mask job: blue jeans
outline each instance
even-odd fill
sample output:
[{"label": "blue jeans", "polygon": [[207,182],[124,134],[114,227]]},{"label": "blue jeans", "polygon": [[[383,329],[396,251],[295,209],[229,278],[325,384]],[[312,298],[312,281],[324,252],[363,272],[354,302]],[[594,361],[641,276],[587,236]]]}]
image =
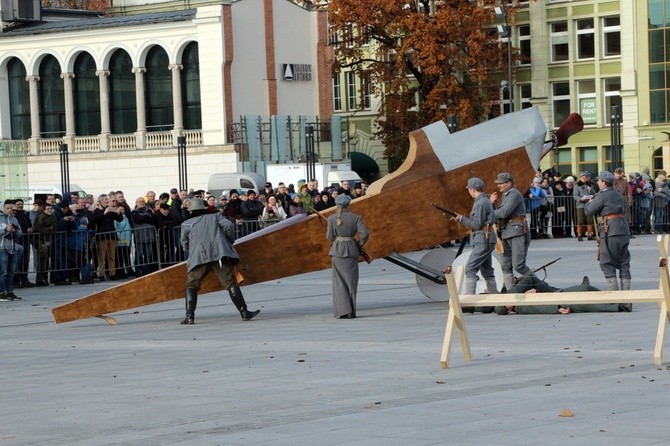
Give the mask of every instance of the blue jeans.
[{"label": "blue jeans", "polygon": [[23,247],[18,244],[14,244],[14,252],[10,254],[4,248],[0,246],[0,293],[8,292],[12,292],[14,287],[14,275],[17,269],[18,264],[23,254]]}]

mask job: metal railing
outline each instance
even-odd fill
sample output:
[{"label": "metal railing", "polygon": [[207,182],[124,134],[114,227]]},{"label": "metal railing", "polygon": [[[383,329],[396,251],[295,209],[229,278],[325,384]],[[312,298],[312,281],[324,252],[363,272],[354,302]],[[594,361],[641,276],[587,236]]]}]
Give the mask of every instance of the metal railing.
[{"label": "metal railing", "polygon": [[[25,233],[18,242],[24,247],[23,256],[18,263],[14,281],[18,284],[32,281],[40,283],[90,283],[114,276],[118,278],[141,276],[186,260],[188,255],[181,247],[181,226],[168,227],[157,229],[152,226],[143,226],[126,230],[102,233],[85,230],[60,231],[49,234]],[[238,238],[278,222],[278,220],[241,220],[235,222],[236,236]],[[113,247],[113,255],[106,253]]]},{"label": "metal railing", "polygon": [[[578,220],[576,202],[572,196],[554,196],[548,200],[544,200],[538,205],[534,206],[530,199],[525,199],[528,221],[532,238],[550,237],[555,238],[578,236],[577,225]],[[632,201],[624,211],[632,233],[637,234],[662,233],[670,232],[670,205],[664,197],[633,197]],[[587,219],[581,231],[583,236],[587,236],[588,226],[593,224],[592,219]]]}]

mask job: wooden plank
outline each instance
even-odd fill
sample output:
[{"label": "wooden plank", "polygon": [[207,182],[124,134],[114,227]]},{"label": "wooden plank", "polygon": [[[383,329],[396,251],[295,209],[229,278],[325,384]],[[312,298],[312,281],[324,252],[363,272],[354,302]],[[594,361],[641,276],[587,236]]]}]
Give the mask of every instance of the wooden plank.
[{"label": "wooden plank", "polygon": [[656,302],[660,304],[664,298],[663,290],[655,289],[653,290],[601,291],[582,291],[551,293],[520,293],[468,295],[460,295],[460,303],[465,306],[491,306],[512,305],[517,306],[540,305],[556,305],[572,303],[588,304],[621,303],[635,302],[640,303]]},{"label": "wooden plank", "polygon": [[459,266],[455,274],[451,274],[450,266],[447,269],[446,278],[449,291],[449,309],[445,334],[441,356],[441,368],[448,368],[452,342],[451,341],[455,327],[457,329],[465,362],[469,363],[471,359],[471,352],[467,332],[463,318],[461,303],[459,301],[458,288],[457,284],[461,282],[464,270],[462,266]]}]

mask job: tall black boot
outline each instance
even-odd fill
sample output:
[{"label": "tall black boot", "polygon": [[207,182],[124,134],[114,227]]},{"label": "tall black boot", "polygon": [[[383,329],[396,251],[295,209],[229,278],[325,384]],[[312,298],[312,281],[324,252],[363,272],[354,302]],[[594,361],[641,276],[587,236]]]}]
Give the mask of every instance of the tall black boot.
[{"label": "tall black boot", "polygon": [[186,304],[186,315],[185,319],[180,322],[180,324],[189,325],[194,323],[194,315],[197,304],[197,289],[192,289],[186,288],[186,299],[185,297]]},{"label": "tall black boot", "polygon": [[260,310],[250,311],[247,308],[247,306],[241,291],[237,284],[233,284],[228,290],[231,299],[233,303],[239,311],[241,315],[243,321],[249,321],[260,312]]}]

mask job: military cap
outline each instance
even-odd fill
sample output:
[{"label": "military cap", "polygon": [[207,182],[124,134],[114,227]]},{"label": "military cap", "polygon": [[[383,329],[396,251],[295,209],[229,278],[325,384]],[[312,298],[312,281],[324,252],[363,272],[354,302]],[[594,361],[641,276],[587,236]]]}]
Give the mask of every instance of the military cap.
[{"label": "military cap", "polygon": [[484,182],[479,178],[475,177],[473,177],[468,180],[466,188],[470,189],[474,189],[479,191],[483,190],[484,186]]},{"label": "military cap", "polygon": [[591,173],[587,171],[583,171],[580,173],[580,177],[583,176],[589,177],[589,178],[591,177]]},{"label": "military cap", "polygon": [[598,178],[606,183],[611,184],[615,181],[614,175],[611,172],[607,171],[603,171],[599,174]]},{"label": "military cap", "polygon": [[203,201],[203,200],[195,198],[190,200],[190,203],[188,208],[189,212],[190,212],[207,209],[206,208]]},{"label": "military cap", "polygon": [[495,183],[499,184],[509,182],[513,182],[513,175],[507,172],[502,172],[497,175],[495,182]]},{"label": "military cap", "polygon": [[351,196],[344,194],[340,194],[336,197],[335,202],[335,204],[339,206],[348,206],[351,200]]}]

